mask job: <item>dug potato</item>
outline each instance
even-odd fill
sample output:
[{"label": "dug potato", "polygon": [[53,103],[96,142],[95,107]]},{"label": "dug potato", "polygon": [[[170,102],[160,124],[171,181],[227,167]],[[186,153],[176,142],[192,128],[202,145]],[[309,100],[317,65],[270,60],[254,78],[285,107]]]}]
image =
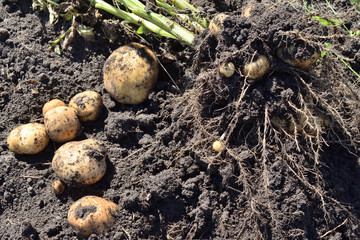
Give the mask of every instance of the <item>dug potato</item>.
[{"label": "dug potato", "polygon": [[106,171],[106,150],[103,143],[94,139],[85,139],[87,140],[69,142],[63,145],[56,151],[52,161],[52,167],[55,173],[62,182],[76,186],[93,184],[101,179],[104,175]]},{"label": "dug potato", "polygon": [[263,55],[259,55],[254,61],[245,64],[244,68],[243,66],[243,73],[248,79],[253,80],[257,80],[263,76],[270,68],[270,62],[267,56]]},{"label": "dug potato", "polygon": [[62,101],[58,99],[52,99],[52,100],[44,104],[42,111],[44,117],[45,113],[51,109],[55,108],[59,106],[66,106],[66,104]]},{"label": "dug potato", "polygon": [[70,224],[80,237],[86,237],[93,233],[100,234],[107,232],[113,226],[116,221],[116,216],[119,211],[119,207],[114,203],[103,198],[95,196],[85,196],[74,203],[70,208],[68,212],[68,220]]},{"label": "dug potato", "polygon": [[76,114],[76,110],[73,108],[64,106],[61,106],[51,109],[45,113],[44,118],[45,127],[47,132],[49,136],[53,141],[61,143],[70,141],[74,139],[81,134],[82,130],[81,124]]},{"label": "dug potato", "polygon": [[100,115],[102,110],[103,104],[102,98],[100,94],[94,91],[85,91],[75,95],[70,101],[69,103],[69,107],[76,109],[76,113],[78,117],[81,122],[92,121],[96,120]]},{"label": "dug potato", "polygon": [[210,21],[209,28],[214,37],[217,38],[218,36],[218,35],[223,27],[223,22],[228,16],[228,15],[223,13],[219,13]]},{"label": "dug potato", "polygon": [[282,60],[292,66],[298,67],[302,69],[306,69],[309,68],[318,60],[320,56],[320,52],[314,49],[309,48],[312,50],[312,53],[307,55],[306,57],[297,57],[298,53],[296,52],[304,48],[304,44],[299,44],[299,45],[292,43],[294,44],[290,44],[286,47],[281,47],[276,49],[276,55]]},{"label": "dug potato", "polygon": [[138,43],[132,43],[129,45],[123,46],[114,51],[108,58],[105,63],[103,69],[104,85],[107,92],[120,103],[125,104],[139,104],[143,102],[148,98],[149,92],[154,86],[158,79],[159,65],[155,54],[147,47]]},{"label": "dug potato", "polygon": [[34,123],[30,123],[22,125],[17,127],[11,131],[7,138],[7,142],[9,150],[18,154],[36,154],[44,150],[47,146],[49,142],[49,138],[46,131],[44,124]]},{"label": "dug potato", "polygon": [[57,180],[53,182],[52,185],[53,190],[56,195],[58,195],[62,194],[65,190],[65,184],[59,180]]},{"label": "dug potato", "polygon": [[235,67],[233,63],[232,62],[229,62],[222,64],[219,69],[219,72],[226,77],[232,77],[235,72]]}]

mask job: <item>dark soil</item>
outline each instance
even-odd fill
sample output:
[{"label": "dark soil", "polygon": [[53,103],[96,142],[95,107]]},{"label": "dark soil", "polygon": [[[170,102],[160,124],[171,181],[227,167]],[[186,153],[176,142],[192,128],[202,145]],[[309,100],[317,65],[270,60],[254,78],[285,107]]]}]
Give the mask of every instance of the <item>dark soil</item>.
[{"label": "dark soil", "polygon": [[[220,11],[229,14],[217,39],[206,30],[196,41],[195,47],[188,47],[174,41],[145,36],[147,43],[115,24],[117,39],[104,35],[104,22],[94,23],[95,41],[86,41],[78,35],[60,55],[47,50],[49,43],[69,28],[70,24],[61,19],[54,25],[50,25],[47,11],[34,11],[30,0],[0,0],[0,180],[0,239],[79,239],[67,221],[67,213],[72,203],[86,195],[101,196],[118,204],[121,210],[115,226],[108,232],[100,236],[93,234],[88,239],[330,239],[360,239],[360,174],[359,145],[360,99],[358,79],[339,59],[345,59],[355,71],[360,72],[359,37],[350,38],[343,26],[324,26],[305,12],[302,1],[285,1],[274,4],[269,1],[250,1],[256,4],[249,18],[241,16],[245,3],[234,0],[191,1],[210,18]],[[76,140],[92,138],[105,142],[108,154],[106,175],[99,182],[87,187],[67,187],[63,195],[55,195],[51,185],[56,177],[50,166],[55,151],[62,145],[52,141],[45,151],[35,155],[17,155],[8,150],[6,139],[10,131],[18,125],[33,122],[43,122],[42,107],[47,101],[56,98],[68,103],[71,97],[84,90],[94,90],[102,95],[105,108],[100,120],[85,124],[83,134]],[[159,79],[148,100],[137,106],[120,105],[104,90],[102,76],[103,63],[113,50],[132,41],[141,42],[151,47],[171,76],[162,69]],[[328,6],[324,3],[307,1],[314,14],[328,19],[342,17],[348,29],[355,31],[360,29],[360,15],[349,1],[330,1],[339,16],[329,15]],[[270,59],[271,69],[258,81],[249,81],[239,67],[231,78],[220,76],[218,69],[222,63],[231,61],[237,66],[242,66],[259,55],[265,55]],[[324,51],[325,42],[330,42],[333,48],[310,69],[302,69],[289,65],[277,57],[276,49],[295,43],[298,58],[305,58],[317,51]],[[211,145],[224,134],[224,149],[219,153],[212,150]],[[111,17],[103,13],[103,20]]]}]

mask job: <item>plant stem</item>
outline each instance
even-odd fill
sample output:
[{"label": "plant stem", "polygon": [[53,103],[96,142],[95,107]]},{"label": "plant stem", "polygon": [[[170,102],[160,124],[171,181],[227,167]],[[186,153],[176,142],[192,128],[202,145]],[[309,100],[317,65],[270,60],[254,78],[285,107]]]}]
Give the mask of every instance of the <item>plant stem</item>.
[{"label": "plant stem", "polygon": [[198,32],[201,32],[206,29],[202,26],[196,21],[194,21],[186,14],[177,13],[176,11],[180,10],[173,6],[168,4],[162,0],[156,0],[156,5],[162,8],[171,16],[179,18],[184,22],[188,24],[192,27]]},{"label": "plant stem", "polygon": [[175,22],[160,14],[155,13],[150,10],[146,12],[145,7],[146,7],[144,4],[137,0],[116,0],[119,2],[123,4],[128,8],[135,14],[149,21],[173,35],[174,35],[180,40],[191,44],[193,42],[194,38],[194,34],[185,28],[181,26]]},{"label": "plant stem", "polygon": [[135,25],[144,27],[147,29],[160,36],[176,39],[178,39],[177,36],[176,36],[161,28],[151,22],[148,21],[140,17],[135,14],[124,11],[113,6],[109,4],[102,0],[89,0],[89,1],[95,8],[103,10],[120,18],[128,22],[135,24]]},{"label": "plant stem", "polygon": [[194,19],[204,28],[206,28],[208,27],[208,23],[206,19],[199,16],[200,11],[195,7],[184,0],[172,0],[172,1],[174,5],[175,6],[182,10],[188,9],[192,11],[193,13],[191,14]]}]

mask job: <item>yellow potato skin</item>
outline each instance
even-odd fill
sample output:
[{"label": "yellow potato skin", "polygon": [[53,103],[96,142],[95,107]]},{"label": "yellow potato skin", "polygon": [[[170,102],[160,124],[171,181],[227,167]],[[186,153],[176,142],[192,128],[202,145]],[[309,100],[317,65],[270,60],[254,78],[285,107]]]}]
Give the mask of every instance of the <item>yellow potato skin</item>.
[{"label": "yellow potato skin", "polygon": [[252,80],[256,80],[260,78],[269,70],[270,66],[270,62],[267,56],[263,55],[260,55],[255,61],[245,64],[245,66],[243,68],[243,73],[247,78]]},{"label": "yellow potato skin", "polygon": [[157,81],[159,70],[159,65],[155,54],[147,47],[138,43],[132,43],[129,45],[123,46],[114,51],[108,58],[105,63],[103,69],[104,85],[107,92],[120,103],[125,104],[139,104],[143,102],[148,98],[149,92],[154,86]]},{"label": "yellow potato skin", "polygon": [[56,151],[52,161],[52,167],[55,173],[59,178],[62,182],[75,185],[89,185],[94,183],[100,180],[104,175],[106,171],[106,151],[104,146],[101,142],[94,139],[85,139],[87,140],[69,142],[63,145]]},{"label": "yellow potato skin", "polygon": [[49,138],[46,131],[44,124],[34,123],[27,124],[21,125],[11,131],[7,138],[7,142],[9,150],[15,153],[20,154],[36,154],[44,150],[47,146],[49,142]]},{"label": "yellow potato skin", "polygon": [[103,104],[102,98],[100,94],[94,91],[85,91],[75,95],[70,101],[69,103],[69,107],[76,109],[78,118],[81,122],[92,121],[96,120],[100,115],[102,110]]},{"label": "yellow potato skin", "polygon": [[43,116],[47,113],[46,112],[50,110],[51,109],[55,108],[59,106],[66,106],[66,104],[62,101],[58,99],[53,99],[49,101],[50,102],[45,103],[42,110]]},{"label": "yellow potato skin", "polygon": [[82,127],[80,122],[76,114],[76,110],[73,108],[64,106],[60,106],[47,111],[44,117],[44,121],[47,132],[49,136],[53,141],[61,143],[70,141],[74,139],[82,133]]},{"label": "yellow potato skin", "polygon": [[315,51],[308,59],[300,59],[295,57],[293,53],[295,52],[295,47],[291,45],[292,46],[286,47],[277,48],[275,52],[276,52],[277,57],[278,57],[285,62],[292,66],[301,68],[302,69],[307,69],[311,67],[319,58],[320,56],[320,52]]},{"label": "yellow potato skin", "polygon": [[68,212],[68,220],[70,224],[80,237],[86,237],[93,233],[100,234],[108,231],[113,226],[116,221],[116,215],[118,214],[119,208],[116,204],[100,197],[94,196],[85,196],[74,203],[70,208]]},{"label": "yellow potato skin", "polygon": [[219,13],[210,21],[209,28],[214,37],[217,38],[218,35],[223,27],[223,22],[228,16],[228,15],[223,13]]}]

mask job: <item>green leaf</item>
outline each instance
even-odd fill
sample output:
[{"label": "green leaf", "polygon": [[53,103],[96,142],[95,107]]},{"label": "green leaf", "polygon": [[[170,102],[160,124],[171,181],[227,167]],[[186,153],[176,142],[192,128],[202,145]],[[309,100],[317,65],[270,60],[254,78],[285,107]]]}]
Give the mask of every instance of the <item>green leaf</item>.
[{"label": "green leaf", "polygon": [[137,29],[136,33],[139,34],[144,34],[144,30],[143,26],[141,26]]},{"label": "green leaf", "polygon": [[92,41],[94,40],[94,33],[92,28],[91,27],[87,27],[83,25],[79,25],[76,29],[80,36],[81,35],[85,40]]},{"label": "green leaf", "polygon": [[59,55],[61,55],[61,50],[59,45],[55,45],[57,46],[54,46],[54,52]]}]

